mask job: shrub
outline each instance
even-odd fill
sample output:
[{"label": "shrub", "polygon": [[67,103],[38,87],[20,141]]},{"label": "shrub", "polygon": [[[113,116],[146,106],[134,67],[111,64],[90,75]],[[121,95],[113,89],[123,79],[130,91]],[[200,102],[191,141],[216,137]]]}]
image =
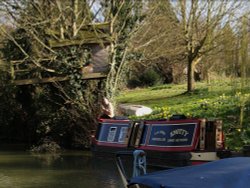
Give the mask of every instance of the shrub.
[{"label": "shrub", "polygon": [[137,87],[141,87],[154,86],[158,85],[162,83],[162,79],[160,75],[153,69],[147,69],[147,70],[138,75],[139,76],[135,75],[128,81],[128,86],[133,88]]},{"label": "shrub", "polygon": [[162,82],[161,79],[160,75],[155,71],[152,69],[150,69],[146,71],[145,70],[144,75],[143,73],[140,77],[140,80],[143,86],[154,86]]}]

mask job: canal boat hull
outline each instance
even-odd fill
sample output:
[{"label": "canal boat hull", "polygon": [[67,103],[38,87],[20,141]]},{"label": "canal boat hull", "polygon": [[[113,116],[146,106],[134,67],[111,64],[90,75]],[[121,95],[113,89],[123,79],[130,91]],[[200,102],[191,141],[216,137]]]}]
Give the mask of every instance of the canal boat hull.
[{"label": "canal boat hull", "polygon": [[210,122],[203,119],[166,120],[150,121],[133,121],[125,120],[101,119],[99,125],[98,129],[95,135],[92,139],[92,151],[98,154],[104,155],[105,154],[114,154],[119,151],[143,150],[147,153],[147,157],[149,164],[156,164],[164,166],[183,166],[202,163],[228,157],[230,156],[230,151],[224,149],[222,126],[220,121]]}]

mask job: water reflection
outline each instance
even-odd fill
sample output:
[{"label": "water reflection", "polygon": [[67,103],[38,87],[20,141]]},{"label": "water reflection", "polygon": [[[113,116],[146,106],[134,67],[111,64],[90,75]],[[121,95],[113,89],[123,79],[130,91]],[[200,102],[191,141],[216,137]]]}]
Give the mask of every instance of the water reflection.
[{"label": "water reflection", "polygon": [[92,156],[90,152],[66,152],[59,155],[54,155],[44,154],[40,155],[36,154],[31,154],[28,152],[0,152],[0,187],[7,188],[60,188],[89,188],[87,187],[96,188],[118,188],[123,187],[113,159],[105,158],[97,158]]}]

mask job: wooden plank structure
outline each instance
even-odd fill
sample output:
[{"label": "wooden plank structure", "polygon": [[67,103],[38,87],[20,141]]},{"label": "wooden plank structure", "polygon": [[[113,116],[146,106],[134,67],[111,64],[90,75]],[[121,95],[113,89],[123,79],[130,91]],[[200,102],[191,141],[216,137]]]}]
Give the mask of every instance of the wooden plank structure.
[{"label": "wooden plank structure", "polygon": [[89,25],[86,26],[81,29],[77,36],[73,39],[63,39],[63,40],[59,38],[60,34],[58,31],[56,31],[48,29],[46,31],[47,35],[51,36],[53,37],[49,40],[48,41],[50,47],[55,48],[63,47],[73,45],[81,45],[98,44],[100,45],[105,44],[109,44],[110,42],[109,27],[109,23],[107,22],[105,23],[97,23]]},{"label": "wooden plank structure", "polygon": [[[95,24],[87,25],[81,29],[76,37],[72,39],[60,39],[60,34],[58,31],[46,30],[46,35],[48,35],[48,39],[47,42],[49,47],[53,50],[60,51],[60,49],[67,49],[68,47],[75,46],[91,49],[91,61],[92,59],[91,71],[84,72],[81,79],[105,79],[107,75],[108,67],[108,53],[107,48],[110,42],[109,27],[109,23],[102,23],[100,24]],[[61,74],[54,71],[49,65],[53,65],[53,59],[44,59],[42,58],[36,61],[38,63],[34,63],[26,61],[11,61],[11,71],[12,83],[15,85],[24,85],[44,83],[59,82],[68,80],[71,78],[67,75]]]},{"label": "wooden plank structure", "polygon": [[[56,77],[40,78],[42,79],[38,78],[26,79],[18,80],[14,80],[12,83],[15,85],[24,85],[35,84],[44,83],[57,82],[69,80],[69,77],[67,76],[63,77]],[[102,79],[106,78],[106,74],[98,73],[90,73],[85,75],[81,78],[84,79]]]}]

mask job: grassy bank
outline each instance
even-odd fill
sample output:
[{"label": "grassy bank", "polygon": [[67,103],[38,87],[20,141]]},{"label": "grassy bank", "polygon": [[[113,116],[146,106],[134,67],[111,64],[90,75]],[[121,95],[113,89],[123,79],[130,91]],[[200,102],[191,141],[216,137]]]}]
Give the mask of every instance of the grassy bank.
[{"label": "grassy bank", "polygon": [[237,149],[241,147],[241,145],[250,143],[250,85],[246,84],[242,90],[240,80],[223,79],[215,81],[209,84],[205,83],[196,83],[196,90],[190,94],[185,93],[186,89],[186,84],[174,85],[164,85],[141,89],[128,90],[121,92],[117,99],[118,103],[127,103],[144,105],[150,107],[154,110],[152,114],[142,118],[149,119],[167,118],[175,114],[184,114],[189,117],[205,118],[212,119],[222,119],[224,122],[225,131],[227,135],[227,145]]}]

